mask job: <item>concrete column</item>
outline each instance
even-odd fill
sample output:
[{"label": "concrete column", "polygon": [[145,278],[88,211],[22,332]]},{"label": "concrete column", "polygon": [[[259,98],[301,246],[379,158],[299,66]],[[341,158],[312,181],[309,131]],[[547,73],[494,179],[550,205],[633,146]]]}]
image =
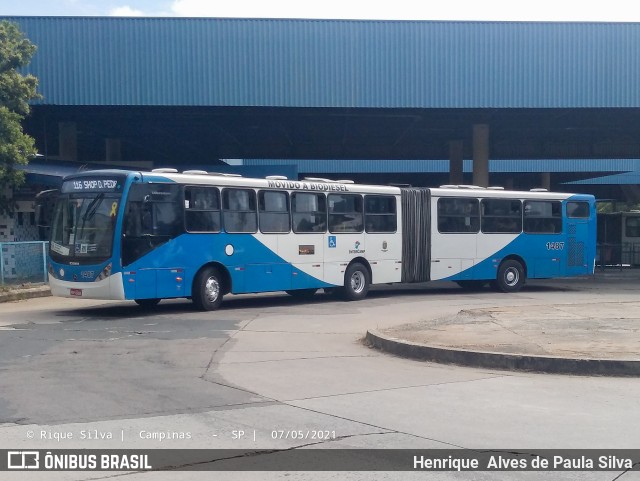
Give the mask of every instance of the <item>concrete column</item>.
[{"label": "concrete column", "polygon": [[59,122],[58,126],[59,132],[59,158],[66,160],[77,160],[77,128],[75,122]]},{"label": "concrete column", "polygon": [[540,173],[540,178],[539,183],[541,188],[544,188],[550,191],[551,189],[551,176],[549,172],[544,172]]},{"label": "concrete column", "polygon": [[463,147],[464,145],[462,140],[453,140],[449,142],[449,160],[450,164],[449,179],[449,183],[455,185],[463,184]]},{"label": "concrete column", "polygon": [[487,187],[489,184],[489,125],[485,124],[473,124],[473,184],[483,187]]},{"label": "concrete column", "polygon": [[106,152],[106,162],[119,162],[122,160],[121,143],[121,139],[117,138],[105,138]]},{"label": "concrete column", "polygon": [[507,190],[513,190],[514,188],[514,181],[513,177],[508,177],[505,181],[504,189],[505,188]]}]

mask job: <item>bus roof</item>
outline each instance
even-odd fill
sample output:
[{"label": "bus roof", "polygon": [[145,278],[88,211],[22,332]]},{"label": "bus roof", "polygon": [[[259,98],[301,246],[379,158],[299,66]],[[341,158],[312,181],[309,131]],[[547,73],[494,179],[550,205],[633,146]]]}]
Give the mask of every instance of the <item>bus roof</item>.
[{"label": "bus roof", "polygon": [[[345,180],[335,180],[315,178],[307,178],[299,180],[292,180],[279,176],[271,176],[264,178],[253,178],[223,173],[199,171],[187,171],[180,173],[175,169],[157,169],[153,171],[132,171],[112,169],[87,171],[78,173],[65,177],[66,180],[104,175],[122,175],[133,176],[138,175],[143,182],[164,182],[195,185],[206,185],[226,187],[245,187],[310,192],[341,193],[353,193],[399,195],[404,188],[393,186],[358,184]],[[443,186],[438,188],[428,188],[432,196],[441,197],[517,198],[521,199],[562,200],[572,197],[588,199],[594,199],[592,195],[541,191],[520,191],[485,188],[474,186]]]},{"label": "bus roof", "polygon": [[467,197],[490,198],[498,198],[542,200],[563,200],[569,198],[581,198],[585,200],[595,200],[594,196],[587,194],[566,193],[545,191],[520,191],[485,188],[430,188],[431,195],[435,197]]}]

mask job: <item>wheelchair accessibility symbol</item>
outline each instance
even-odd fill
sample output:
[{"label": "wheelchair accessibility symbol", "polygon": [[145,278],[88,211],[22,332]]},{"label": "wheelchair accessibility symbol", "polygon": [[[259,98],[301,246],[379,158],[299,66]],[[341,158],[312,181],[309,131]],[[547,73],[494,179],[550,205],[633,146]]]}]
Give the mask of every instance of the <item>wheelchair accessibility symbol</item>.
[{"label": "wheelchair accessibility symbol", "polygon": [[328,247],[331,248],[336,248],[337,244],[336,236],[329,236],[328,239]]}]

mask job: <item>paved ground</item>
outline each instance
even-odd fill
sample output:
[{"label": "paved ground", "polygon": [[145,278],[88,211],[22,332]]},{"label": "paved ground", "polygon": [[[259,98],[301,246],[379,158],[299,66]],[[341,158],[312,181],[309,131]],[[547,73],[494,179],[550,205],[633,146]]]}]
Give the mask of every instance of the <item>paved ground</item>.
[{"label": "paved ground", "polygon": [[[364,346],[362,339],[366,331],[437,319],[454,319],[460,311],[489,313],[536,312],[541,306],[572,313],[588,304],[609,307],[606,319],[625,318],[638,300],[640,282],[624,273],[610,273],[597,279],[535,282],[519,294],[467,293],[447,283],[401,288],[377,288],[364,302],[346,303],[319,296],[311,302],[299,302],[284,295],[230,297],[219,312],[199,313],[184,301],[163,302],[154,313],[143,313],[134,304],[45,298],[0,304],[0,448],[184,448],[242,448],[346,447],[511,449],[576,448],[637,448],[640,444],[640,382],[636,379],[523,373],[443,365],[400,358]],[[391,479],[547,479],[632,480],[639,474],[618,472],[530,473],[224,473],[223,479]],[[92,479],[113,477],[113,473],[70,473],[26,474],[6,479]],[[128,473],[127,478],[181,480],[211,479],[203,473]],[[281,439],[279,431],[336,431],[336,440]],[[190,439],[157,440],[161,432],[189,434]],[[110,433],[113,439],[85,439],[94,433]],[[247,435],[236,439],[240,429]]]},{"label": "paved ground", "polygon": [[627,303],[595,302],[573,305],[560,304],[522,307],[495,307],[479,309],[465,309],[453,316],[385,329],[384,332],[415,342],[452,348],[507,353],[517,353],[560,357],[640,360],[640,301]]},{"label": "paved ground", "polygon": [[[371,330],[366,337],[372,344],[390,352],[404,356],[473,366],[496,367],[511,369],[525,368],[532,370],[580,374],[627,375],[640,376],[640,301],[621,302],[595,295],[591,299],[576,303],[562,303],[463,309],[453,315],[426,319],[379,330]],[[588,291],[605,279],[610,283],[626,279],[634,284],[640,281],[635,271],[617,272],[598,273],[597,280],[581,281],[584,290]]]}]

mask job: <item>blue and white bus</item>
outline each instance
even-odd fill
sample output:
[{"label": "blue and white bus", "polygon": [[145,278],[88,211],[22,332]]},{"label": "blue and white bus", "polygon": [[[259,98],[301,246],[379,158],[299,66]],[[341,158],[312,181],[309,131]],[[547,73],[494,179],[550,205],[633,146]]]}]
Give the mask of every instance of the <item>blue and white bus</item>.
[{"label": "blue and white bus", "polygon": [[502,292],[520,291],[527,278],[547,278],[593,274],[596,249],[596,217],[594,196],[546,192],[525,192],[467,186],[443,186],[439,188],[405,188],[354,184],[350,181],[309,178],[298,181],[276,176],[261,179],[195,171],[178,172],[174,169],[156,169],[150,172],[107,170],[86,172],[64,178],[54,214],[51,231],[49,270],[51,291],[56,296],[98,299],[133,300],[144,306],[152,306],[166,298],[190,298],[202,310],[218,309],[225,294],[285,291],[294,296],[311,296],[319,289],[341,293],[348,300],[364,299],[371,284],[452,280],[464,288],[478,288],[489,283]]}]

